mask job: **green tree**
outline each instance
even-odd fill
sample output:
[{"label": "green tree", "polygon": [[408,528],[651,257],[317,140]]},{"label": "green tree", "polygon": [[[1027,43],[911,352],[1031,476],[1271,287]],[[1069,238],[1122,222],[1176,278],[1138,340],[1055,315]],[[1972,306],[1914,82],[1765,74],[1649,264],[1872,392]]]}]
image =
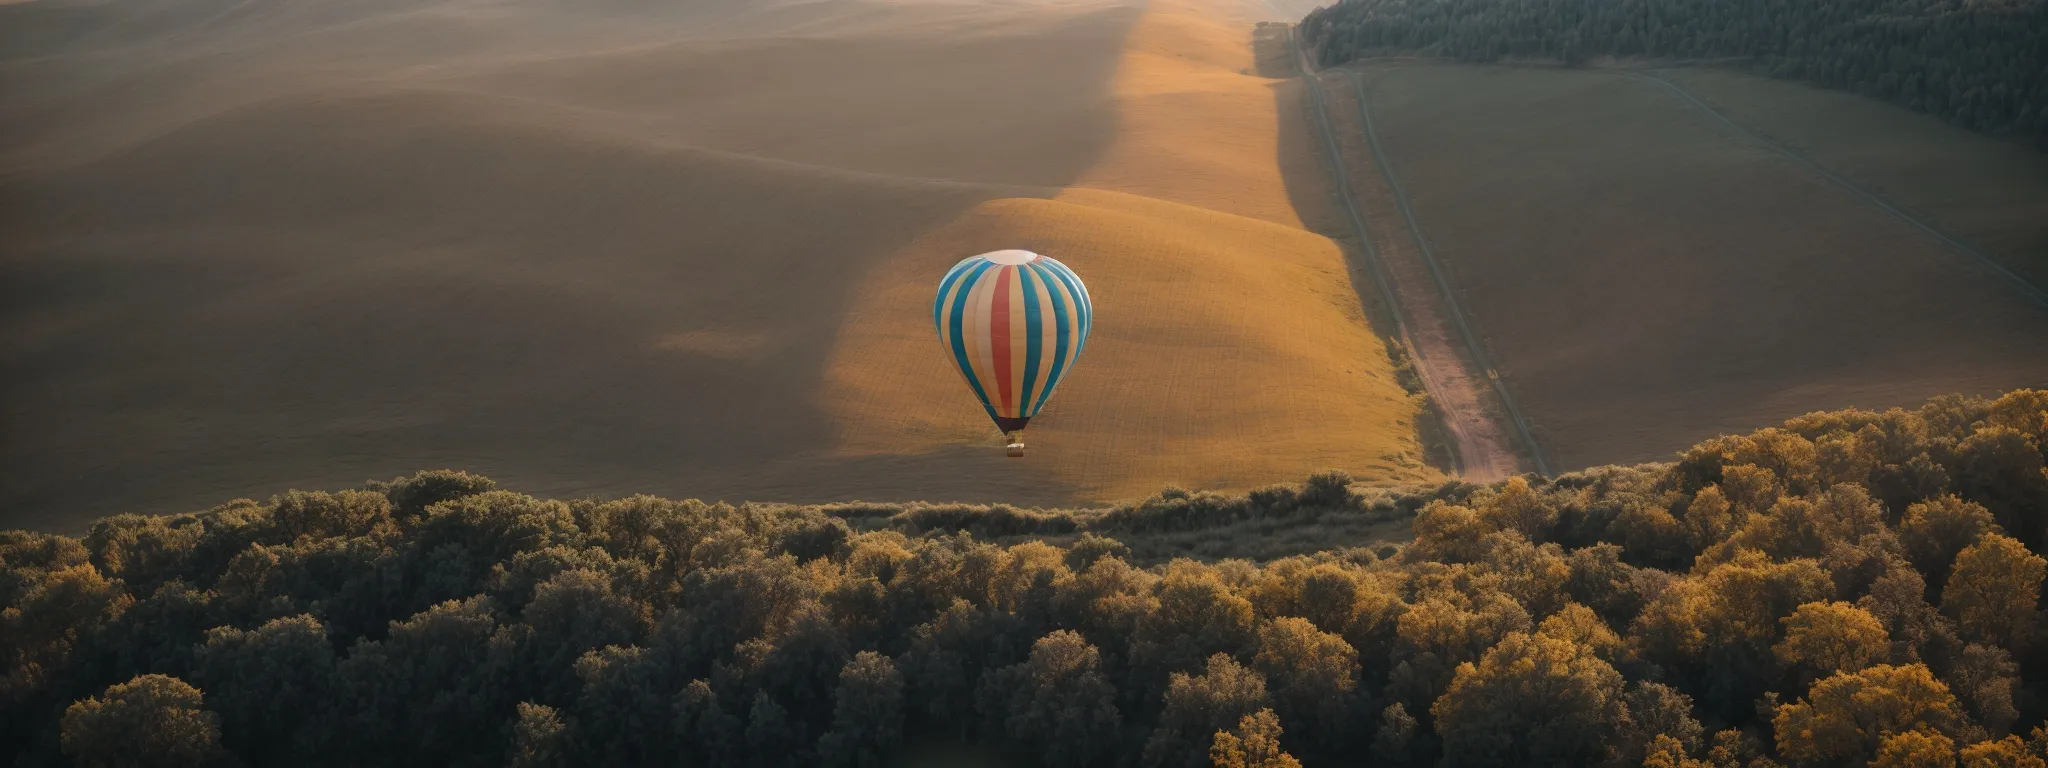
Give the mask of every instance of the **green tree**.
[{"label": "green tree", "polygon": [[1498,490],[1476,501],[1478,515],[1492,530],[1512,530],[1534,543],[1548,541],[1558,518],[1558,508],[1535,492],[1526,478],[1518,476],[1507,479]]},{"label": "green tree", "polygon": [[2048,757],[2030,752],[2027,744],[2018,737],[2010,735],[1995,741],[1986,741],[1964,747],[1961,753],[1962,768],[2048,768]]},{"label": "green tree", "polygon": [[914,628],[910,634],[910,648],[898,661],[913,702],[921,702],[925,715],[941,723],[956,725],[964,732],[974,719],[976,686],[986,672],[1019,662],[1029,649],[1016,639],[1023,634],[1022,622],[1009,613],[977,608],[965,600],[958,599],[931,621]]},{"label": "green tree", "polygon": [[1566,557],[1570,573],[1565,588],[1571,600],[1591,608],[1612,627],[1626,627],[1634,620],[1651,598],[1662,591],[1670,578],[1662,571],[1633,567],[1621,561],[1621,548],[1613,544],[1598,544],[1571,551]]},{"label": "green tree", "polygon": [[1657,745],[1658,739],[1670,739],[1681,755],[1699,751],[1704,729],[1693,716],[1693,706],[1690,697],[1672,687],[1657,682],[1638,682],[1630,688],[1624,698],[1624,706],[1616,722],[1615,755],[1624,765],[1635,765],[1643,762],[1660,749]]},{"label": "green tree", "polygon": [[807,741],[801,722],[791,722],[787,710],[766,691],[757,691],[750,709],[744,734],[748,757],[747,764],[756,768],[790,768],[805,764],[804,746]]},{"label": "green tree", "polygon": [[92,637],[119,619],[135,602],[120,581],[107,579],[93,564],[80,563],[41,575],[12,605],[0,610],[0,651],[8,660],[8,674],[0,684],[0,700],[23,698],[47,684],[55,673],[62,668],[81,639]]},{"label": "green tree", "polygon": [[1654,737],[1644,750],[1644,757],[1639,764],[1644,768],[1722,768],[1710,762],[1692,759],[1683,744],[1672,736],[1660,734]]},{"label": "green tree", "polygon": [[1701,551],[1728,538],[1740,525],[1741,521],[1736,519],[1733,507],[1719,485],[1710,485],[1696,493],[1687,508],[1682,522],[1689,538],[1690,550]]},{"label": "green tree", "polygon": [[1543,621],[1536,630],[1537,635],[1570,641],[1589,648],[1602,658],[1611,662],[1623,652],[1623,642],[1602,619],[1590,609],[1576,603],[1567,603],[1563,608]]},{"label": "green tree", "polygon": [[1227,655],[1219,653],[1210,657],[1203,675],[1173,672],[1164,696],[1164,706],[1157,726],[1144,746],[1143,761],[1146,766],[1199,765],[1207,753],[1216,732],[1228,729],[1244,717],[1270,705],[1265,681],[1258,672],[1240,665]]},{"label": "green tree", "polygon": [[523,702],[518,705],[516,715],[511,727],[511,742],[507,756],[507,764],[513,768],[560,768],[568,764],[565,752],[568,740],[563,725],[554,709],[541,705]]},{"label": "green tree", "polygon": [[[604,765],[663,763],[669,754],[668,743],[648,740],[642,735],[651,728],[659,728],[670,702],[663,654],[658,650],[633,646],[609,646],[585,653],[574,666],[581,688],[567,713],[574,726],[567,735],[573,744],[567,752],[582,762]],[[679,732],[690,733],[685,727],[692,723],[686,722],[678,725]],[[678,718],[702,714],[677,712]],[[685,688],[684,699],[695,689]]]},{"label": "green tree", "polygon": [[1854,672],[1885,660],[1890,654],[1889,639],[1882,624],[1869,613],[1844,602],[1816,602],[1803,605],[1781,621],[1785,625],[1784,639],[1773,648],[1777,658],[1787,665],[1803,666],[1822,675],[1838,672]]},{"label": "green tree", "polygon": [[393,481],[386,490],[393,514],[402,520],[423,516],[428,508],[435,504],[488,492],[495,488],[495,483],[487,478],[453,470],[435,470],[422,472]]},{"label": "green tree", "polygon": [[615,592],[609,575],[580,569],[559,573],[537,587],[533,599],[521,613],[521,622],[532,630],[525,638],[525,650],[531,656],[520,665],[535,675],[533,682],[543,701],[569,701],[578,686],[574,665],[585,653],[610,645],[631,645],[650,628],[649,608],[629,597]]},{"label": "green tree", "polygon": [[1398,702],[1388,706],[1382,713],[1380,724],[1372,743],[1371,754],[1373,763],[1394,768],[1420,768],[1432,762],[1429,735],[1407,711],[1404,705]]},{"label": "green tree", "polygon": [[1341,470],[1327,470],[1310,476],[1304,484],[1301,496],[1301,502],[1306,505],[1327,508],[1341,508],[1351,502],[1353,495],[1350,490],[1351,476]]},{"label": "green tree", "polygon": [[1327,748],[1339,748],[1350,710],[1350,704],[1360,673],[1355,651],[1341,636],[1321,631],[1310,621],[1295,617],[1281,617],[1262,627],[1259,634],[1259,651],[1251,664],[1270,682],[1274,703],[1290,722],[1311,726],[1310,733],[1322,735],[1318,740]]},{"label": "green tree", "polygon": [[220,764],[226,753],[220,748],[218,717],[205,709],[202,692],[177,678],[152,673],[107,688],[103,694],[74,703],[64,711],[61,727],[62,750],[81,768],[164,768]]},{"label": "green tree", "polygon": [[50,573],[88,562],[91,554],[78,539],[66,536],[17,530],[0,531],[0,606],[14,606],[27,589]]},{"label": "green tree", "polygon": [[[1133,567],[1120,557],[1101,557],[1077,574],[1073,580],[1064,584],[1056,599],[1061,622],[1113,648],[1128,648],[1140,624],[1158,609],[1158,599],[1154,592],[1158,577],[1150,572]],[[1017,643],[1018,652],[1028,649],[1028,644]],[[1002,660],[997,665],[1010,663],[1014,660]]]},{"label": "green tree", "polygon": [[1980,505],[1949,495],[1911,505],[1900,527],[1899,535],[1913,564],[1933,584],[1945,584],[1957,555],[1964,549],[1975,543],[1983,534],[1997,529],[1989,511]]},{"label": "green tree", "polygon": [[441,603],[402,622],[393,622],[385,640],[360,640],[336,666],[327,714],[312,728],[311,744],[323,760],[401,762],[401,757],[444,765],[476,765],[495,762],[496,752],[504,744],[499,729],[512,715],[517,702],[506,698],[510,692],[492,684],[508,654],[492,642],[497,630],[493,604],[487,597]]},{"label": "green tree", "polygon": [[1586,647],[1572,642],[1517,632],[1506,637],[1476,664],[1461,663],[1448,690],[1432,709],[1443,744],[1443,765],[1449,768],[1485,765],[1587,764],[1604,755],[1613,723],[1621,709],[1621,675]]},{"label": "green tree", "polygon": [[1645,660],[1665,666],[1681,675],[1686,687],[1706,711],[1727,719],[1742,717],[1763,689],[1767,673],[1776,663],[1772,651],[1782,634],[1780,619],[1793,613],[1797,606],[1826,599],[1835,592],[1831,580],[1814,561],[1801,559],[1778,563],[1756,550],[1739,550],[1731,560],[1675,583],[1638,617],[1629,632],[1630,647]]},{"label": "green tree", "polygon": [[194,551],[204,532],[203,526],[192,524],[192,520],[124,514],[96,521],[84,539],[93,564],[103,573],[126,583],[134,594],[144,595],[152,593],[165,581],[174,577],[178,564]]},{"label": "green tree", "polygon": [[1526,608],[1529,613],[1539,616],[1547,615],[1561,608],[1565,602],[1564,588],[1570,578],[1571,570],[1559,547],[1551,542],[1536,546],[1516,531],[1502,531],[1487,535],[1484,541],[1481,568],[1498,578],[1500,589]]},{"label": "green tree", "polygon": [[1412,558],[1443,562],[1469,562],[1477,559],[1482,552],[1481,543],[1484,537],[1495,530],[1475,511],[1465,506],[1447,504],[1440,501],[1429,504],[1418,512],[1412,525],[1415,537],[1406,553]]},{"label": "green tree", "polygon": [[1689,534],[1687,528],[1664,507],[1654,504],[1633,504],[1624,509],[1614,522],[1612,528],[1619,536],[1630,560],[1643,565],[1664,568],[1675,568],[1691,559],[1695,554],[1689,547]]},{"label": "green tree", "polygon": [[1066,563],[1069,569],[1076,572],[1085,570],[1103,557],[1115,557],[1121,559],[1128,559],[1130,555],[1129,547],[1117,539],[1101,536],[1091,532],[1085,532],[1067,548]]},{"label": "green tree", "polygon": [[2048,549],[2048,475],[2044,475],[2044,462],[2040,447],[2023,432],[2009,427],[1986,426],[1955,447],[1960,466],[1956,483],[1963,497],[1982,503],[2006,532],[2036,550]]},{"label": "green tree", "polygon": [[2044,577],[2048,577],[2048,561],[2030,552],[2015,539],[1993,533],[1984,536],[1959,554],[1942,598],[1944,612],[1955,618],[1965,637],[1974,641],[2020,650],[2029,647],[2037,621],[2036,610]]},{"label": "green tree", "polygon": [[684,765],[716,765],[737,763],[738,749],[742,734],[740,720],[728,711],[706,680],[693,680],[677,695],[673,706],[676,712],[675,732],[682,743],[681,755]]},{"label": "green tree", "polygon": [[364,535],[392,518],[391,503],[386,495],[370,491],[347,490],[336,493],[299,491],[293,490],[272,499],[273,517],[280,535],[286,542],[304,536],[317,537],[347,537]]},{"label": "green tree", "polygon": [[861,651],[842,669],[835,697],[832,727],[820,741],[821,756],[830,764],[869,767],[881,764],[881,754],[902,738],[904,703],[904,683],[896,667],[889,658],[873,651]]},{"label": "green tree", "polygon": [[284,763],[307,718],[315,716],[327,698],[335,659],[325,626],[311,615],[273,619],[253,631],[221,626],[209,631],[197,655],[195,679],[213,691],[210,707],[221,715],[225,744],[256,763]]},{"label": "green tree", "polygon": [[983,679],[977,706],[988,715],[1001,721],[1008,736],[1038,748],[1047,766],[1090,765],[1105,759],[1118,742],[1121,716],[1115,704],[1116,689],[1102,673],[1100,652],[1076,632],[1055,631],[1036,641],[1026,661],[995,671]]},{"label": "green tree", "polygon": [[1486,591],[1471,597],[1455,593],[1433,595],[1417,602],[1398,618],[1398,635],[1403,642],[1416,651],[1432,653],[1453,663],[1473,660],[1513,632],[1528,632],[1531,628],[1529,616],[1519,603],[1499,591]]},{"label": "green tree", "polygon": [[1220,730],[1215,733],[1209,753],[1212,765],[1216,768],[1300,768],[1300,763],[1282,749],[1280,742],[1282,731],[1279,718],[1269,709],[1261,709],[1255,713],[1244,716],[1234,730]]},{"label": "green tree", "polygon": [[1723,467],[1720,485],[1731,504],[1731,512],[1735,517],[1738,528],[1750,516],[1766,512],[1774,506],[1785,490],[1784,486],[1778,475],[1769,469],[1750,464],[1738,464]]},{"label": "green tree", "polygon": [[1858,600],[1857,605],[1879,620],[1892,640],[1891,660],[1895,663],[1934,662],[1947,660],[1964,646],[1950,621],[1924,599],[1925,583],[1918,571],[1901,560],[1888,560],[1884,574],[1874,581],[1868,594]]},{"label": "green tree", "polygon": [[1951,768],[1955,765],[1956,753],[1954,741],[1942,734],[1919,730],[1885,735],[1880,745],[1875,758],[1870,764],[1873,768]]},{"label": "green tree", "polygon": [[[1254,640],[1254,612],[1249,601],[1236,594],[1213,570],[1192,561],[1178,560],[1168,564],[1166,573],[1156,586],[1157,608],[1141,620],[1132,642],[1132,661],[1146,687],[1158,686],[1172,671],[1196,668],[1214,653],[1238,654]],[[1202,730],[1203,741],[1214,729]]]},{"label": "green tree", "polygon": [[1942,675],[1943,681],[1964,705],[1967,713],[1973,721],[1984,727],[1991,738],[2006,736],[2019,716],[2013,695],[2019,684],[2019,669],[2005,648],[1969,643]]},{"label": "green tree", "polygon": [[1923,730],[1949,738],[1963,722],[1956,701],[1949,691],[1924,665],[1879,665],[1855,672],[1838,673],[1815,684],[1804,700],[1778,707],[1773,722],[1780,754],[1795,760],[1861,763],[1873,758],[1888,735]]}]

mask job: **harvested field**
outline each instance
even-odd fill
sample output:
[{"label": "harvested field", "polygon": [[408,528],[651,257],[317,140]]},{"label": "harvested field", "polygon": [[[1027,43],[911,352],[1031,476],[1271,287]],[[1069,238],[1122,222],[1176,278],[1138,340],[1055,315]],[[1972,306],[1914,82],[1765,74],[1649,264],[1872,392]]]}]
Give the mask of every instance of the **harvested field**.
[{"label": "harvested field", "polygon": [[[1281,171],[1276,79],[1252,72],[1250,4],[913,0],[580,5],[398,1],[343,6],[207,2],[148,7],[40,0],[1,8],[0,60],[0,366],[0,527],[61,529],[115,511],[164,512],[290,488],[340,487],[433,465],[472,469],[547,496],[646,491],[737,500],[946,499],[1075,505],[1144,495],[1169,482],[1226,489],[1283,481],[1335,466],[1381,482],[1435,477],[1417,460],[1410,405],[1360,314],[1335,245],[1303,230]],[[994,432],[931,346],[930,285],[958,257],[1017,244],[1059,255],[1092,282],[1101,313],[1089,353],[1032,431],[1032,457],[1002,460]]]},{"label": "harvested field", "polygon": [[1677,69],[1662,74],[1731,119],[1798,152],[1832,172],[1853,181],[1915,216],[1973,245],[2038,286],[2048,286],[2048,153],[1975,133],[1874,100],[1800,84],[1711,69]]},{"label": "harvested field", "polygon": [[2048,380],[2048,314],[1937,242],[1769,151],[1729,134],[1706,116],[1652,83],[1600,72],[1447,65],[1380,65],[1366,72],[1375,121],[1424,231],[1450,272],[1464,306],[1560,469],[1661,458],[1704,437],[1824,407],[1907,405],[1948,390],[1984,393]]}]

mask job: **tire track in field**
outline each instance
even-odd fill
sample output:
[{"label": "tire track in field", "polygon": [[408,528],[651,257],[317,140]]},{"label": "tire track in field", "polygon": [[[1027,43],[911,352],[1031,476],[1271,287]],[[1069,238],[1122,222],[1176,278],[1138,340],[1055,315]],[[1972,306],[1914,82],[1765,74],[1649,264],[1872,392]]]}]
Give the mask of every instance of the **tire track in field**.
[{"label": "tire track in field", "polygon": [[1445,427],[1455,442],[1454,458],[1456,472],[1470,479],[1488,481],[1515,474],[1520,463],[1500,426],[1485,409],[1475,375],[1458,355],[1448,326],[1419,274],[1410,274],[1404,281],[1395,273],[1404,266],[1417,273],[1412,263],[1397,264],[1383,253],[1360,211],[1339,144],[1332,129],[1320,77],[1291,29],[1290,39],[1300,67],[1316,127],[1337,188],[1339,202],[1360,241],[1363,259],[1394,325],[1395,336],[1413,353],[1417,375],[1442,414]]},{"label": "tire track in field", "polygon": [[[1502,380],[1478,336],[1471,328],[1468,316],[1457,301],[1456,293],[1416,218],[1404,189],[1377,136],[1364,83],[1355,70],[1340,69],[1353,86],[1362,128],[1371,150],[1375,166],[1387,185],[1416,248],[1416,254],[1436,289],[1438,304],[1420,296],[1418,302],[1429,306],[1428,311],[1450,320],[1477,370],[1467,373],[1470,378],[1483,378],[1489,384],[1517,439],[1540,474],[1551,477],[1553,473],[1541,446],[1534,438],[1525,416]],[[1517,465],[1511,454],[1505,462],[1509,472]],[[1424,283],[1417,274],[1411,282]],[[1498,427],[1488,418],[1489,426]]]},{"label": "tire track in field", "polygon": [[[1434,398],[1440,387],[1410,334],[1399,302],[1394,295],[1380,255],[1367,227],[1358,212],[1328,118],[1318,77],[1314,73],[1291,25],[1288,30],[1289,45],[1297,55],[1297,67],[1303,77],[1305,94],[1311,107],[1318,136],[1324,149],[1341,207],[1359,240],[1363,258],[1374,286],[1393,326],[1393,335],[1417,358],[1415,369],[1428,397]],[[1465,466],[1464,456],[1467,439],[1458,422],[1446,416],[1445,425],[1456,442],[1451,457],[1453,473],[1463,474]]]},{"label": "tire track in field", "polygon": [[1910,225],[1969,258],[1991,275],[2003,280],[2038,304],[2048,308],[2048,292],[2008,269],[1991,257],[1956,238],[1886,202],[1883,198],[1809,160],[1797,151],[1742,126],[1698,98],[1678,84],[1658,75],[1624,71],[1617,74],[1652,83],[1675,95],[1739,136],[1770,150],[1865,202]]}]

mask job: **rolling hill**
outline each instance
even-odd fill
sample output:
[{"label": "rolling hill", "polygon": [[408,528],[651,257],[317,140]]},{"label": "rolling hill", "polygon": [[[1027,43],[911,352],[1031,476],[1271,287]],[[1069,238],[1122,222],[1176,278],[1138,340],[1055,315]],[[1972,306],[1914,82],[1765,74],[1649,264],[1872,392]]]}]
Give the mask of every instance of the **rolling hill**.
[{"label": "rolling hill", "polygon": [[[1253,73],[1249,24],[1266,10],[1205,2],[765,2],[552,4],[470,2],[101,4],[41,0],[4,6],[0,120],[0,359],[5,361],[0,510],[8,526],[67,528],[86,510],[176,511],[228,496],[343,485],[425,464],[462,466],[561,496],[636,488],[738,500],[949,499],[1065,504],[1135,498],[1168,483],[1238,489],[1335,466],[1387,482],[1432,478],[1415,445],[1412,403],[1364,321],[1336,245],[1303,229],[1302,156],[1281,151],[1294,83]],[[1032,431],[1034,456],[1007,464],[986,447],[996,436],[929,346],[928,283],[961,255],[1022,244],[1062,257],[1092,282],[1103,314],[1088,357]]]}]

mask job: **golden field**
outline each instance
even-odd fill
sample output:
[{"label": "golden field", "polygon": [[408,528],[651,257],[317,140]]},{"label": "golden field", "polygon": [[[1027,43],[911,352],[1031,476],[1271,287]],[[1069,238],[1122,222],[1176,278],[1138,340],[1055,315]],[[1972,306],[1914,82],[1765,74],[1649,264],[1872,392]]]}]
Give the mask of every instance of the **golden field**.
[{"label": "golden field", "polygon": [[[8,39],[0,80],[15,97],[0,107],[0,283],[8,286],[0,355],[7,368],[0,524],[51,529],[114,511],[170,511],[292,487],[340,486],[432,465],[476,469],[520,489],[563,496],[637,490],[737,500],[937,499],[1085,505],[1144,495],[1168,483],[1233,490],[1339,467],[1376,482],[1433,479],[1414,446],[1413,408],[1363,318],[1337,246],[1304,230],[1287,174],[1314,160],[1283,151],[1295,84],[1254,73],[1250,4],[903,0],[570,5],[543,3],[206,4],[121,8],[34,0],[0,19],[39,34]],[[1003,460],[994,431],[937,351],[927,313],[936,277],[961,256],[1016,245],[1059,256],[1089,280],[1100,314],[1088,352],[1029,433],[1029,457]]]}]

